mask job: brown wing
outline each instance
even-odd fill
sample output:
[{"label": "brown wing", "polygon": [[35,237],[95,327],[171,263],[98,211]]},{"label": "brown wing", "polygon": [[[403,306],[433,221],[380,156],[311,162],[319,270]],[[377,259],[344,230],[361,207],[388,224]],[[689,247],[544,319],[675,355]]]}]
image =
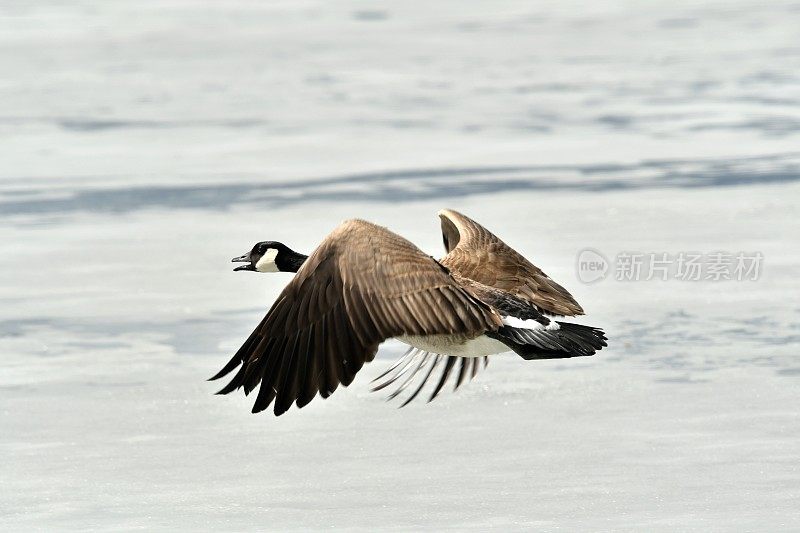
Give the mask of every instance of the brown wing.
[{"label": "brown wing", "polygon": [[499,316],[487,306],[460,288],[444,268],[405,239],[381,227],[358,219],[343,223],[327,237],[306,261],[284,290],[260,324],[226,366],[213,379],[223,376],[241,364],[237,373],[221,393],[227,393],[242,387],[247,394],[261,384],[252,412],[264,411],[274,400],[275,415],[283,414],[294,402],[299,407],[305,406],[319,393],[323,398],[332,394],[340,384],[349,385],[364,363],[372,360],[381,342],[395,336],[459,333],[474,335],[484,331],[497,329],[501,324]]},{"label": "brown wing", "polygon": [[439,261],[455,273],[529,301],[544,311],[552,314],[571,316],[583,314],[583,310],[567,290],[554,281],[541,270],[481,225],[462,214],[450,209],[439,211],[445,248],[448,254]]}]

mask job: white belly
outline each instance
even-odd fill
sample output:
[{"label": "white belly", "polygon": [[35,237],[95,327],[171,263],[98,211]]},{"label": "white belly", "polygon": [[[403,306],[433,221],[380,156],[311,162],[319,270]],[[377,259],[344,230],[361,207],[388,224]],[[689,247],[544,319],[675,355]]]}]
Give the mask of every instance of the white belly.
[{"label": "white belly", "polygon": [[483,335],[473,339],[466,340],[447,335],[439,335],[417,336],[405,335],[396,338],[399,340],[423,351],[444,355],[464,357],[479,357],[511,351],[507,346],[499,341]]}]

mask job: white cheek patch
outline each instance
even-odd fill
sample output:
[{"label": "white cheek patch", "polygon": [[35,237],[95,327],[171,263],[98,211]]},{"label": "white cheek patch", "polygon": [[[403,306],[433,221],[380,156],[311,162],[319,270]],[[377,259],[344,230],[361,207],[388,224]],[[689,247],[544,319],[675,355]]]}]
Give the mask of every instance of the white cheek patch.
[{"label": "white cheek patch", "polygon": [[255,265],[255,269],[259,272],[278,272],[279,270],[275,262],[275,259],[278,253],[278,249],[268,249]]}]

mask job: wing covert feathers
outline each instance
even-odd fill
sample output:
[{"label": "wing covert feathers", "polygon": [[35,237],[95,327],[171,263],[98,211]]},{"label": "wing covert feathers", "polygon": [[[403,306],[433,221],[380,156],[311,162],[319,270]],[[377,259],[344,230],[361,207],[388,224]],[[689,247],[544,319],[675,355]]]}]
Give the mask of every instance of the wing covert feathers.
[{"label": "wing covert feathers", "polygon": [[542,271],[488,230],[470,218],[453,210],[446,209],[439,212],[444,243],[447,255],[439,262],[455,273],[529,301],[545,312],[556,315],[571,316],[582,315],[584,311],[566,289],[554,281]]}]

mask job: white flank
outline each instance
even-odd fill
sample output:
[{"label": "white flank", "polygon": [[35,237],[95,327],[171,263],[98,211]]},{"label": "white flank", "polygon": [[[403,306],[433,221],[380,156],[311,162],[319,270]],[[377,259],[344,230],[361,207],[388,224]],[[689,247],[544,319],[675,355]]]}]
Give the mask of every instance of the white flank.
[{"label": "white flank", "polygon": [[560,325],[552,319],[549,324],[545,326],[538,322],[532,319],[523,320],[512,316],[507,316],[502,318],[503,323],[511,327],[535,330],[556,330],[560,329]]},{"label": "white flank", "polygon": [[405,335],[396,338],[399,340],[421,350],[437,354],[464,357],[479,357],[507,352],[511,350],[506,345],[497,340],[482,335],[476,338],[467,340],[455,338],[449,335],[437,335],[419,336]]}]

